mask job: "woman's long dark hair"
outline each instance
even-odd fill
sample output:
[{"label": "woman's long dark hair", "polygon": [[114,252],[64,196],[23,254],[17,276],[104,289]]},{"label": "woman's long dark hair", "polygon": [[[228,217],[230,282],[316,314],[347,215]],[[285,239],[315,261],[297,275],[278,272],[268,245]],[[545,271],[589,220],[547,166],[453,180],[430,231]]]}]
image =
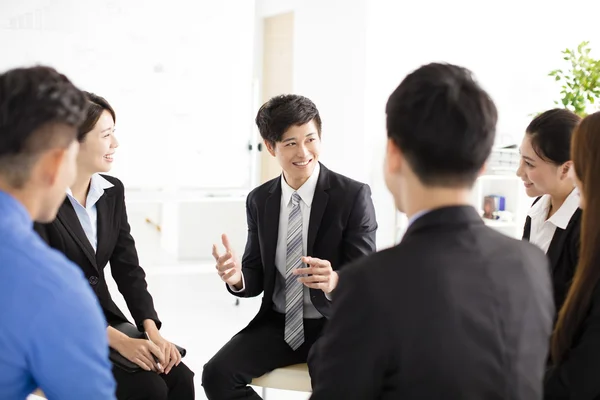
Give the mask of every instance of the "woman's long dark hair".
[{"label": "woman's long dark hair", "polygon": [[564,304],[560,312],[551,343],[551,351],[552,359],[555,364],[561,363],[565,358],[574,341],[589,310],[592,295],[600,280],[600,131],[600,111],[586,117],[575,129],[572,140],[571,153],[576,175],[581,183],[580,189],[584,202],[579,261],[573,281]]}]

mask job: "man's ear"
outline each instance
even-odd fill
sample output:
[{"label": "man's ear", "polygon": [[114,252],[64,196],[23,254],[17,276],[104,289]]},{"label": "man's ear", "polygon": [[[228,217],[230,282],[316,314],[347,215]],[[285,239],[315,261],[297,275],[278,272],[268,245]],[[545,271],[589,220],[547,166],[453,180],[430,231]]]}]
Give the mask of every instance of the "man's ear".
[{"label": "man's ear", "polygon": [[50,186],[54,185],[56,182],[60,173],[63,163],[66,157],[68,149],[60,148],[56,148],[44,152],[40,156],[34,168],[34,173],[45,185]]},{"label": "man's ear", "polygon": [[402,169],[404,161],[404,157],[402,152],[393,140],[391,138],[387,140],[386,151],[386,168],[388,173],[393,175],[399,173]]},{"label": "man's ear", "polygon": [[275,149],[273,145],[268,141],[267,140],[263,140],[265,146],[269,152],[274,158],[275,156]]}]

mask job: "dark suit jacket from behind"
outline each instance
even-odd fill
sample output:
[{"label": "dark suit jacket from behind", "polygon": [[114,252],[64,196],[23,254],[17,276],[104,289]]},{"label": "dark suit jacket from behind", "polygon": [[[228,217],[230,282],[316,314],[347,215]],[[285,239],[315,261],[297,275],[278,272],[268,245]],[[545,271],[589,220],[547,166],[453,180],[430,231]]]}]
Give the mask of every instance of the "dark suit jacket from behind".
[{"label": "dark suit jacket from behind", "polygon": [[[376,248],[376,234],[377,224],[370,189],[367,185],[331,171],[321,164],[320,171],[310,212],[307,245],[307,256],[328,260],[336,272],[348,263],[374,252]],[[235,293],[227,286],[228,290],[233,294],[242,297],[254,297],[264,293],[261,308],[252,323],[258,320],[273,308],[273,299],[277,269],[275,262],[281,200],[281,177],[277,177],[256,188],[248,195],[246,204],[248,231],[248,236],[242,262],[242,267],[245,283],[245,290],[241,293]],[[330,314],[330,302],[321,290],[310,289],[311,300],[316,309],[327,319]]]},{"label": "dark suit jacket from behind", "polygon": [[[579,258],[581,219],[582,211],[579,207],[572,216],[566,228],[562,229],[557,227],[547,252],[547,255],[550,261],[550,268],[554,293],[555,307],[558,313],[563,304],[572,281]],[[531,217],[527,216],[524,228],[523,239],[529,241],[531,228]],[[542,197],[538,197],[533,204],[534,204]]]},{"label": "dark suit jacket from behind", "polygon": [[547,258],[540,249],[528,243],[510,238],[486,226],[474,208],[467,206],[439,208],[424,214],[411,224],[400,244],[354,263],[343,271],[333,299],[332,316],[320,340],[314,362],[312,400],[355,399],[393,399],[528,400],[541,398],[543,377],[554,312]]},{"label": "dark suit jacket from behind", "polygon": [[80,223],[74,208],[68,198],[62,204],[54,221],[48,224],[35,224],[35,229],[50,246],[64,254],[81,268],[95,293],[104,312],[108,324],[128,321],[111,298],[103,270],[110,261],[112,275],[123,296],[139,330],[143,332],[143,320],[148,319],[154,320],[160,329],[161,323],[155,310],[152,298],[147,289],[144,270],[140,267],[134,240],[130,233],[124,197],[124,187],[121,181],[111,176],[101,175],[115,186],[107,189],[97,203],[97,251],[95,252]]}]

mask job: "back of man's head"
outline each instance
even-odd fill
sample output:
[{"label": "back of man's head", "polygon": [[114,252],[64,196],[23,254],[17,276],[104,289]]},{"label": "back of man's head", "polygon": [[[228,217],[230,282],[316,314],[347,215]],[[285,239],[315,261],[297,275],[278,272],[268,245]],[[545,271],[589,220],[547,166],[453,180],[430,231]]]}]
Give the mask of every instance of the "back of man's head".
[{"label": "back of man's head", "polygon": [[40,203],[37,211],[42,219],[51,219],[60,203],[61,190],[63,198],[65,189],[71,184],[76,172],[74,163],[77,151],[77,129],[85,117],[86,105],[85,95],[64,76],[52,68],[40,66],[30,68],[18,68],[0,74],[0,183],[5,190],[14,191],[24,190],[33,186],[40,191]]},{"label": "back of man's head", "polygon": [[422,184],[429,187],[463,188],[472,186],[490,153],[494,142],[497,119],[497,109],[489,96],[475,81],[469,70],[455,65],[434,63],[421,67],[407,76],[390,96],[386,107],[388,136],[399,149]]}]

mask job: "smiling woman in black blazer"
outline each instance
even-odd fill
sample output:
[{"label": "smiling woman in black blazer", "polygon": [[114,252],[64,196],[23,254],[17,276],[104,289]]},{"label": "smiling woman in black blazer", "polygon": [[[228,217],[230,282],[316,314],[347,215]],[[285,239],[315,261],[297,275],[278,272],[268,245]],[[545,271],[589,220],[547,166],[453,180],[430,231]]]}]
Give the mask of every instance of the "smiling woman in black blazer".
[{"label": "smiling woman in black blazer", "polygon": [[553,109],[540,114],[528,126],[520,148],[521,160],[517,175],[523,180],[527,194],[531,197],[537,197],[528,213],[524,229],[523,239],[535,244],[545,252],[549,258],[554,292],[555,307],[558,311],[563,303],[573,277],[578,260],[581,219],[581,210],[579,206],[579,193],[568,175],[573,166],[570,155],[570,147],[572,132],[580,120],[577,115],[566,109]]},{"label": "smiling woman in black blazer", "polygon": [[[107,331],[110,347],[141,368],[135,373],[114,365],[113,372],[117,385],[117,399],[193,400],[194,396],[193,374],[186,365],[181,362],[181,356],[175,345],[163,338],[159,332],[161,325],[145,280],[145,274],[139,263],[134,241],[130,233],[124,198],[124,185],[114,177],[98,174],[110,171],[114,153],[119,144],[114,136],[115,112],[106,100],[93,94],[87,93],[89,107],[86,120],[79,130],[80,153],[77,159],[78,175],[58,213],[56,220],[46,225],[36,224],[36,229],[49,245],[62,252],[82,269],[96,295],[103,310],[108,324]],[[112,274],[135,322],[139,331],[148,333],[150,340],[130,338],[112,326],[129,322],[111,298],[104,273],[104,267],[110,262]]]}]

